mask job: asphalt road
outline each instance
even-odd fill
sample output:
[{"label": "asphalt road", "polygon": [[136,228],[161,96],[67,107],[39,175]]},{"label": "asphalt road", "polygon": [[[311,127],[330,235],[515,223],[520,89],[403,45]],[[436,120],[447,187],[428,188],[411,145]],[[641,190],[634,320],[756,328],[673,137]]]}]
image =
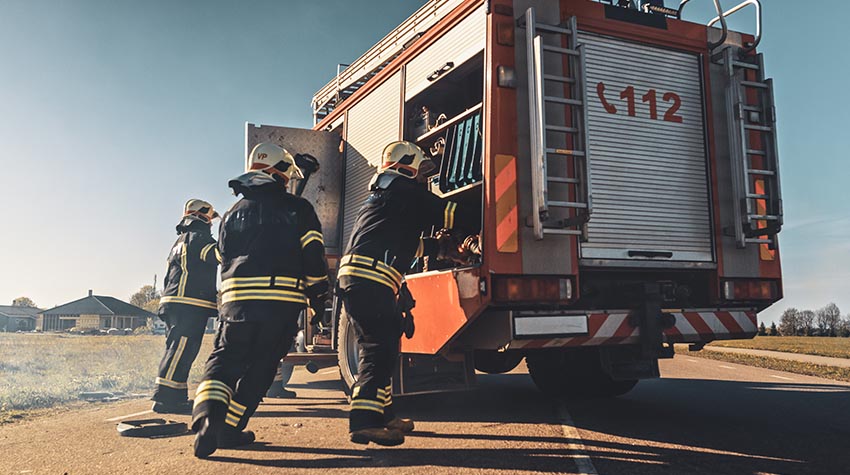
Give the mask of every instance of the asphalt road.
[{"label": "asphalt road", "polygon": [[400,412],[417,420],[417,429],[400,448],[362,448],[347,441],[347,406],[337,386],[334,370],[323,370],[315,376],[296,369],[292,387],[300,396],[295,400],[267,399],[250,425],[260,442],[241,450],[220,450],[207,462],[192,458],[192,435],[157,439],[119,438],[114,426],[124,415],[144,419],[150,402],[139,400],[91,407],[0,427],[0,473],[92,474],[211,473],[342,474],[414,473],[427,475],[498,473],[681,474],[850,473],[850,384],[683,356],[662,363],[663,379],[642,382],[629,395],[612,400],[563,403],[547,399],[538,392],[522,369],[509,375],[481,376],[478,391],[397,398]]}]

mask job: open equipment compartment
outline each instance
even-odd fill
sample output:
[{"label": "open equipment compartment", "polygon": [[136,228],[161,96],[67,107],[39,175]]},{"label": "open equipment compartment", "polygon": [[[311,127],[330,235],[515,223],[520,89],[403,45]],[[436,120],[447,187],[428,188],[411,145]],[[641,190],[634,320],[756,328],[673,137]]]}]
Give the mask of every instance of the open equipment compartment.
[{"label": "open equipment compartment", "polygon": [[[459,65],[448,63],[429,78],[430,85],[405,102],[404,129],[404,138],[417,143],[438,166],[438,172],[428,179],[429,191],[443,198],[449,198],[463,206],[482,207],[482,194],[483,171],[482,166],[484,132],[483,128],[484,56],[482,51]],[[413,272],[448,268],[454,266],[446,262],[431,261],[414,267]],[[481,223],[466,224],[466,228],[480,232]]]},{"label": "open equipment compartment", "polygon": [[431,85],[405,102],[405,138],[419,144],[439,166],[439,173],[429,180],[429,187],[432,192],[442,197],[458,194],[482,184],[483,124],[482,117],[483,77],[483,54],[479,53],[460,65],[446,63],[447,70],[441,74],[433,73]]}]

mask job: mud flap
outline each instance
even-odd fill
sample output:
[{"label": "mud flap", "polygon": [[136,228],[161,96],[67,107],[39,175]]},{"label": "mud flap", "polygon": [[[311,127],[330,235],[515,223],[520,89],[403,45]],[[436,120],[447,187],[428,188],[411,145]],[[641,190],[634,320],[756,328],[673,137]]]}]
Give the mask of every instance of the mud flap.
[{"label": "mud flap", "polygon": [[636,312],[631,315],[632,324],[640,329],[640,338],[641,356],[646,359],[659,358],[673,358],[673,346],[664,347],[662,321],[666,317],[661,308],[662,299],[661,285],[657,283],[645,283],[643,291],[644,296],[643,302]]}]

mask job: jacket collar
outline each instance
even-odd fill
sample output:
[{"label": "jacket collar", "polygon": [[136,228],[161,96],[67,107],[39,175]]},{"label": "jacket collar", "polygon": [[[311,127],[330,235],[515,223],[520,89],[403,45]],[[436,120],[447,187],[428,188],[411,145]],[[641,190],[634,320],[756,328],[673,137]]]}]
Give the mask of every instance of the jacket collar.
[{"label": "jacket collar", "polygon": [[235,195],[246,194],[266,193],[285,194],[287,193],[286,187],[280,182],[276,180],[267,174],[256,171],[249,171],[229,181],[228,185],[233,191]]}]

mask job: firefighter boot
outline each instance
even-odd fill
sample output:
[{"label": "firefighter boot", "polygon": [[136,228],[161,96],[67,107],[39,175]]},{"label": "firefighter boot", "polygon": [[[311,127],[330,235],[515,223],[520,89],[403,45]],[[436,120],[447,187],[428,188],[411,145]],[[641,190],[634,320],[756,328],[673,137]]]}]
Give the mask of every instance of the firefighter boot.
[{"label": "firefighter boot", "polygon": [[217,443],[218,448],[234,448],[250,444],[255,441],[255,434],[251,431],[241,431],[235,428],[227,427],[218,432]]},{"label": "firefighter boot", "polygon": [[412,432],[414,429],[414,423],[411,419],[401,418],[396,417],[386,423],[385,426],[387,429],[396,430],[406,434]]},{"label": "firefighter boot", "polygon": [[196,437],[194,443],[194,455],[198,458],[205,459],[215,452],[218,447],[217,442],[219,429],[214,426],[209,417],[202,417],[194,426],[197,430]]},{"label": "firefighter boot", "polygon": [[353,443],[366,445],[370,442],[383,446],[396,446],[404,443],[404,435],[401,431],[394,429],[382,428],[366,428],[350,432],[350,439]]}]

